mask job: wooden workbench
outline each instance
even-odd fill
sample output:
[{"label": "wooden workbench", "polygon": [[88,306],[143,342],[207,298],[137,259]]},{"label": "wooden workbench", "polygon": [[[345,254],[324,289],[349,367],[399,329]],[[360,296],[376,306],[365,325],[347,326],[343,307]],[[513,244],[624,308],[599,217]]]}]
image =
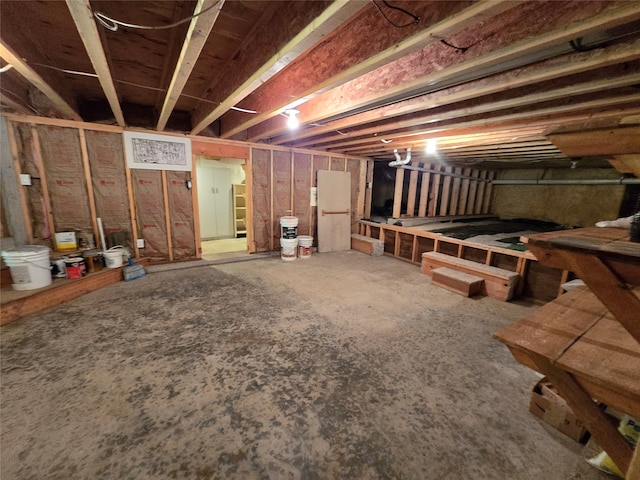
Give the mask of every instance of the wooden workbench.
[{"label": "wooden workbench", "polygon": [[592,228],[532,235],[524,240],[542,264],[575,272],[588,286],[568,292],[540,308],[528,316],[496,333],[495,338],[505,343],[518,361],[546,375],[601,446],[607,452],[622,471],[627,472],[631,462],[633,450],[619,433],[616,427],[596,404],[594,399],[640,419],[640,286],[640,244],[628,242],[628,230]]}]

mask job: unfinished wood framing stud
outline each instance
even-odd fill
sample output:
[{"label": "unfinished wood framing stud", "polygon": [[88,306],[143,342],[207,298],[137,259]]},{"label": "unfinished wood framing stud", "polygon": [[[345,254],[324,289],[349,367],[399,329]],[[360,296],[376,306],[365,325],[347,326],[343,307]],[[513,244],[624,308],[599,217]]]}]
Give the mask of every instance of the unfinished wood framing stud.
[{"label": "unfinished wood framing stud", "polygon": [[[191,173],[192,203],[193,213],[194,235],[196,258],[202,258],[202,242],[200,228],[200,220],[198,196],[197,168],[193,167]],[[193,166],[197,165],[197,155],[193,154],[192,157],[192,164]],[[249,229],[247,225],[247,237],[249,233]]]},{"label": "unfinished wood framing stud", "polygon": [[[137,219],[133,189],[131,169],[125,166],[125,173],[127,185],[127,190],[129,209],[131,220],[134,253],[136,258],[140,258],[140,254],[139,249],[137,243],[138,234],[137,225]],[[106,249],[106,244],[101,248]]]},{"label": "unfinished wood framing stud", "polygon": [[395,185],[393,205],[393,212],[392,214],[393,218],[400,218],[401,214],[401,208],[403,192],[404,173],[404,169],[398,168],[396,171]]},{"label": "unfinished wood framing stud", "polygon": [[19,160],[19,154],[16,139],[16,134],[13,122],[7,120],[7,132],[9,139],[10,150],[12,155],[17,185],[19,186],[20,200],[23,219],[29,243],[32,244],[34,240],[32,220],[29,212],[27,195],[24,186],[22,186],[20,180],[21,168]]},{"label": "unfinished wood framing stud", "polygon": [[173,261],[173,252],[172,244],[171,223],[170,211],[168,193],[167,175],[166,170],[161,170],[161,176],[164,208],[165,224],[167,238],[168,252],[169,261]]},{"label": "unfinished wood framing stud", "polygon": [[97,224],[97,219],[94,193],[91,178],[91,172],[89,162],[86,140],[85,129],[78,129],[79,137],[85,180],[87,188],[87,193],[91,218],[93,235],[95,240],[100,237]]},{"label": "unfinished wood framing stud", "polygon": [[52,210],[47,181],[41,150],[38,131],[35,125],[31,125],[32,143],[32,150],[33,156],[40,178],[44,204],[44,208],[46,209],[46,216],[49,226],[49,228],[52,238],[54,249],[57,249],[57,244],[55,238],[55,224]]}]

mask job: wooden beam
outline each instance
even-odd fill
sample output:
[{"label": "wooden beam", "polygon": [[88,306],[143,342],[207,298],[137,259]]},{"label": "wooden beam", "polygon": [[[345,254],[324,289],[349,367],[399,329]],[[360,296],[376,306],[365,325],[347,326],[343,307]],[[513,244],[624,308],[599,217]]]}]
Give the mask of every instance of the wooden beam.
[{"label": "wooden beam", "polygon": [[13,65],[14,69],[45,95],[60,112],[71,119],[78,121],[82,120],[81,116],[34,70],[29,66],[27,62],[2,40],[0,40],[0,57],[8,63]]},{"label": "wooden beam", "polygon": [[[163,130],[166,126],[168,119],[180,96],[193,69],[226,0],[198,0],[194,12],[197,17],[192,18],[172,79],[165,97],[157,126],[157,130]],[[202,14],[197,15],[203,10],[215,4],[213,8]],[[75,0],[66,0],[70,2]]]},{"label": "wooden beam", "polygon": [[118,97],[105,54],[95,22],[92,9],[89,0],[66,0],[67,6],[68,7],[92,64],[98,76],[99,81],[105,94],[116,120],[120,126],[124,127],[125,123],[123,114]]},{"label": "wooden beam", "polygon": [[[12,98],[1,92],[0,93],[0,104],[4,105],[17,113],[28,115],[34,113],[28,108],[22,104],[12,99]],[[4,108],[3,111],[4,114]]]},{"label": "wooden beam", "polygon": [[[231,108],[292,62],[298,58],[307,50],[366,5],[365,3],[348,0],[335,0],[327,9],[292,39],[274,55],[270,58],[259,68],[249,76],[212,111],[208,111],[208,107],[204,106],[196,110],[194,114],[194,127],[190,133],[197,134]],[[227,138],[235,133],[227,132]],[[282,108],[278,113],[282,113],[286,108]],[[293,103],[292,108],[297,104]]]},{"label": "wooden beam", "polygon": [[612,159],[609,159],[609,163],[617,170],[622,173],[632,173],[638,178],[640,178],[640,154],[626,154],[624,155],[614,155]]},{"label": "wooden beam", "polygon": [[592,156],[599,155],[611,155],[640,154],[640,126],[629,126],[612,129],[587,130],[589,131],[552,134],[546,137],[565,154],[570,157]]},{"label": "wooden beam", "polygon": [[[334,73],[326,78],[319,77],[312,82],[313,86],[305,90],[299,87],[293,91],[291,86],[284,82],[291,82],[287,78],[266,87],[263,98],[283,98],[277,102],[269,101],[259,107],[261,115],[241,120],[230,129],[230,134],[256,126],[249,132],[248,141],[256,141],[282,132],[282,122],[275,118],[292,99],[301,99],[307,101],[321,94],[386,65],[406,55],[420,50],[431,44],[439,42],[443,38],[448,38],[480,22],[485,22],[495,16],[524,2],[519,0],[513,2],[501,1],[481,0],[462,10],[448,15],[440,21],[399,42],[394,42],[383,50],[370,56],[362,61]],[[375,30],[378,37],[384,33],[386,24],[377,32],[377,25],[368,20],[364,34]],[[346,58],[340,58],[340,67],[346,63]],[[375,21],[386,22],[381,18],[376,18]],[[358,25],[349,25],[357,31]],[[338,42],[345,38],[337,35]],[[307,70],[314,69],[313,65],[309,65]],[[381,43],[380,38],[376,38],[376,43]],[[227,132],[223,132],[223,137],[227,137]],[[269,119],[274,121],[262,123]]]}]

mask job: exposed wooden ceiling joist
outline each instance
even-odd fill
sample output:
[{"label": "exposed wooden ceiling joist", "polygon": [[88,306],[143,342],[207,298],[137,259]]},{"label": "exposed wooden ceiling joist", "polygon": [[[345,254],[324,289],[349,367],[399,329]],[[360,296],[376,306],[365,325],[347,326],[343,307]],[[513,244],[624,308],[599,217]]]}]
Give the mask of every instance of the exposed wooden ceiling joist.
[{"label": "exposed wooden ceiling joist", "polygon": [[107,60],[95,22],[92,9],[89,0],[66,0],[67,5],[82,39],[85,47],[116,120],[119,125],[125,127],[125,122],[120,103],[111,74]]},{"label": "exposed wooden ceiling joist", "polygon": [[195,125],[190,133],[197,134],[265,82],[301,55],[309,48],[319,41],[323,36],[328,34],[340,24],[346,21],[367,4],[360,1],[346,0],[336,0],[319,16],[299,33],[257,70],[247,78],[211,112],[206,105],[196,110],[193,121]]},{"label": "exposed wooden ceiling joist", "polygon": [[547,65],[548,61],[522,68],[517,75],[491,77],[490,81],[473,82],[467,87],[455,90],[447,89],[413,98],[316,126],[308,126],[296,132],[289,132],[271,139],[270,143],[280,145],[290,144],[295,141],[297,145],[309,144],[305,139],[316,137],[320,139],[323,134],[339,131],[344,131],[383,120],[392,122],[395,118],[471,100],[510,90],[514,90],[525,86],[532,88],[537,84],[616,65],[640,59],[640,39],[628,44],[616,45],[606,49],[598,49],[574,54],[564,63]]},{"label": "exposed wooden ceiling joist", "polygon": [[[449,16],[434,25],[367,58],[363,61],[344,69],[337,70],[331,75],[322,79],[318,78],[311,88],[304,90],[290,79],[282,77],[263,89],[259,105],[253,105],[260,113],[248,118],[238,118],[231,122],[227,121],[220,137],[228,138],[240,132],[279,115],[293,103],[310,100],[316,96],[422,48],[430,44],[439,42],[443,38],[447,38],[475,24],[488,20],[492,17],[518,5],[522,1],[504,1],[482,0],[459,12]],[[378,16],[376,18],[381,24],[367,25],[367,32],[381,30],[386,24],[384,19]],[[303,72],[313,71],[314,65],[307,65]],[[344,65],[346,60],[342,59],[338,65]],[[355,34],[350,26],[349,34]],[[279,101],[279,98],[287,98]]]},{"label": "exposed wooden ceiling joist", "polygon": [[8,63],[28,81],[45,95],[60,112],[66,117],[75,120],[80,121],[83,120],[70,104],[58,94],[56,90],[49,85],[43,78],[4,41],[0,41],[0,57]]},{"label": "exposed wooden ceiling joist", "polygon": [[[385,88],[386,82],[380,80],[379,74],[377,80],[380,85],[377,89],[372,85],[368,90],[378,90],[367,96],[358,96],[347,102],[341,92],[332,91],[319,96],[299,107],[301,124],[320,123],[329,121],[418,96],[431,92],[534,63],[542,60],[571,52],[573,48],[568,44],[571,40],[638,20],[640,16],[640,11],[635,4],[622,4],[587,19],[514,44],[474,59],[459,63],[435,73],[402,83],[392,88]],[[280,134],[286,129],[280,125],[270,129],[268,124],[262,124],[259,134],[256,129],[252,130],[251,140],[263,139]],[[379,70],[389,71],[388,76],[397,76],[401,66],[393,62]]]},{"label": "exposed wooden ceiling joist", "polygon": [[470,107],[454,110],[419,118],[411,118],[402,121],[388,122],[384,124],[377,124],[372,127],[350,131],[346,136],[338,134],[295,143],[300,147],[307,147],[311,145],[322,148],[326,145],[330,145],[334,142],[339,142],[348,137],[361,137],[375,135],[381,137],[388,138],[386,132],[426,125],[482,114],[489,114],[525,106],[533,106],[553,100],[564,99],[596,92],[600,93],[609,89],[634,85],[640,83],[640,73],[633,73],[615,79],[594,81],[553,90],[521,96],[506,100],[498,101],[491,101]]},{"label": "exposed wooden ceiling joist", "polygon": [[[172,79],[163,104],[157,127],[158,130],[163,130],[189,78],[193,69],[226,0],[199,0],[194,13],[197,17],[192,18]],[[199,13],[206,8],[212,8],[201,14]]]}]

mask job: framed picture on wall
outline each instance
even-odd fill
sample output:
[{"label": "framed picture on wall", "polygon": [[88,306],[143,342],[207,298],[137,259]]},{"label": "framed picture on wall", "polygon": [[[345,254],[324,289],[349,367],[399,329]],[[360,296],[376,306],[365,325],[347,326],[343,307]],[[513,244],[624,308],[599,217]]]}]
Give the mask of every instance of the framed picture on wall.
[{"label": "framed picture on wall", "polygon": [[123,136],[127,166],[133,169],[173,170],[184,171],[191,171],[192,167],[191,141],[187,138],[164,135],[124,131]]}]

